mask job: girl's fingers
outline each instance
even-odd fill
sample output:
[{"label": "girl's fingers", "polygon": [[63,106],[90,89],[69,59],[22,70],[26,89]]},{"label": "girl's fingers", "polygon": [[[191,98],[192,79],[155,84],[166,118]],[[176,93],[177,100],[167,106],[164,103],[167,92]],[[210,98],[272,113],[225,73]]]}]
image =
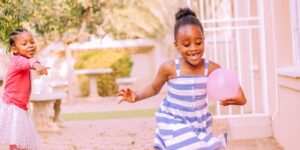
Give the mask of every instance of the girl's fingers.
[{"label": "girl's fingers", "polygon": [[121,102],[125,101],[129,103],[133,103],[133,101],[131,101],[123,97],[122,96],[118,102],[118,104],[123,103]]},{"label": "girl's fingers", "polygon": [[121,89],[119,93],[116,94],[116,96],[119,96],[123,98],[119,98],[120,100],[118,102],[119,104],[123,102],[124,101],[131,103],[134,103],[135,101],[135,97],[137,96],[135,96],[130,88],[123,88],[125,89]]},{"label": "girl's fingers", "polygon": [[123,97],[127,95],[127,92],[125,90],[121,90],[120,92],[115,95],[118,96],[123,96]]},{"label": "girl's fingers", "polygon": [[117,102],[119,103],[117,104],[123,103],[121,102],[125,101],[123,98]]},{"label": "girl's fingers", "polygon": [[115,95],[117,96],[124,96],[124,92],[120,92]]},{"label": "girl's fingers", "polygon": [[127,100],[123,97],[125,96],[120,95],[121,93],[117,95],[116,100],[117,98],[117,103],[119,104],[123,102],[124,101],[125,101]]},{"label": "girl's fingers", "polygon": [[120,92],[125,93],[126,93],[126,89],[121,89]]},{"label": "girl's fingers", "polygon": [[227,100],[226,103],[231,104],[235,104],[236,102],[236,100]]},{"label": "girl's fingers", "polygon": [[43,69],[35,71],[40,75],[45,75],[43,74],[47,75],[48,73],[47,69]]},{"label": "girl's fingers", "polygon": [[226,106],[226,104],[222,99],[220,102],[221,105]]},{"label": "girl's fingers", "polygon": [[229,99],[227,100],[222,100],[221,99],[220,104],[224,106],[235,104],[237,102],[234,100]]}]

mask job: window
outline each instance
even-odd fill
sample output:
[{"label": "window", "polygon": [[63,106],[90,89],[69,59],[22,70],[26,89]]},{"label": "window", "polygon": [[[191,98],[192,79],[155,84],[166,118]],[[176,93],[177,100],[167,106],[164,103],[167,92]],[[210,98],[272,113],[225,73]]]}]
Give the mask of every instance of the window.
[{"label": "window", "polygon": [[290,0],[291,21],[292,37],[293,43],[294,61],[295,65],[300,65],[300,0]]}]

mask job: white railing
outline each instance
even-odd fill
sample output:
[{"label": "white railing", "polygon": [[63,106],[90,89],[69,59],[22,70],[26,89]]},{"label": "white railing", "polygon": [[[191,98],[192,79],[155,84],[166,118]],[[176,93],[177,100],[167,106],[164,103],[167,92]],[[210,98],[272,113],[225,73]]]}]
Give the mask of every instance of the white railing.
[{"label": "white railing", "polygon": [[[225,108],[216,103],[214,116],[218,118],[228,117],[249,116],[249,115],[256,116],[269,114],[268,98],[267,91],[268,86],[267,79],[265,39],[263,5],[263,1],[247,0],[242,1],[234,0],[203,0],[191,1],[189,0],[189,7],[192,8],[199,13],[199,18],[204,27],[205,31],[206,46],[204,55],[211,60],[219,63],[222,67],[230,69],[236,72],[240,80],[239,80],[248,101],[246,105],[242,107],[230,106]],[[214,100],[209,100],[208,103],[214,103]],[[194,6],[195,2],[197,2],[197,6]],[[257,14],[259,16],[253,16],[253,14]],[[257,9],[253,9],[255,6]],[[253,12],[255,10],[258,12]]]}]

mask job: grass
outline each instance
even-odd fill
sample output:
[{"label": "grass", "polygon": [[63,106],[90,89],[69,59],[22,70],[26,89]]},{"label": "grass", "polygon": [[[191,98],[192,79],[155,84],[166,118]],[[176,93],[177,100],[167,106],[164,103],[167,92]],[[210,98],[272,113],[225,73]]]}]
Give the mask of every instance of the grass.
[{"label": "grass", "polygon": [[[154,117],[156,109],[139,109],[137,110],[118,111],[113,111],[97,112],[93,112],[75,113],[65,113],[61,115],[64,120],[67,121],[74,121],[93,120],[97,120],[116,119],[122,119],[133,118],[150,117]],[[215,106],[210,106],[209,109],[210,112],[215,112]]]},{"label": "grass", "polygon": [[154,117],[154,116],[156,109],[140,109],[142,110],[137,110],[119,111],[114,111],[98,112],[94,112],[76,113],[66,113],[62,114],[62,118],[66,121],[72,121],[91,120],[96,120],[115,119],[123,119],[130,118],[149,117]]}]

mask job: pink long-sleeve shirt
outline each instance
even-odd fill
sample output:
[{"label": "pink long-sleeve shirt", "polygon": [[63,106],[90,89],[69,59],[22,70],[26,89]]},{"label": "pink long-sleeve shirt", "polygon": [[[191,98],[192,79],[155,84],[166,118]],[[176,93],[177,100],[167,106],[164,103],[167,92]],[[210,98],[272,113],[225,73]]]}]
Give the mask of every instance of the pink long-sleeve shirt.
[{"label": "pink long-sleeve shirt", "polygon": [[31,91],[31,87],[30,70],[33,69],[33,65],[34,63],[38,63],[39,62],[35,60],[31,60],[25,57],[18,55],[14,56],[13,57],[9,66],[9,67],[6,79],[6,84],[4,89],[3,98],[3,99],[6,103],[13,104],[25,110],[28,110],[27,106],[29,99]]}]

